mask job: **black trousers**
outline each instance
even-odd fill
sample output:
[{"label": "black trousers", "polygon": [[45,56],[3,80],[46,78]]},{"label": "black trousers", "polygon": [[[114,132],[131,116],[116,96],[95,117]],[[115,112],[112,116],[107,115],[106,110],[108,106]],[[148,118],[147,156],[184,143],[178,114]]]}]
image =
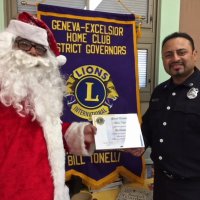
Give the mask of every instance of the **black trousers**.
[{"label": "black trousers", "polygon": [[192,180],[184,179],[172,178],[168,177],[161,171],[157,169],[155,169],[154,186],[154,191],[153,200],[200,200],[200,180]]}]

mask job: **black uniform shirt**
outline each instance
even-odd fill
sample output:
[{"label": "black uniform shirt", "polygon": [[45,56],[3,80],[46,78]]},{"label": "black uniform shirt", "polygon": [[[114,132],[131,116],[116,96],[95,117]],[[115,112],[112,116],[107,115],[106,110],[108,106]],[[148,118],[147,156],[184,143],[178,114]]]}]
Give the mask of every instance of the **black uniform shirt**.
[{"label": "black uniform shirt", "polygon": [[143,117],[142,130],[146,146],[150,146],[152,148],[151,157],[155,165],[163,170],[166,170],[174,174],[185,177],[193,178],[200,177],[200,71],[196,67],[194,72],[182,85],[174,85],[170,79],[156,87],[151,98],[149,108]]}]

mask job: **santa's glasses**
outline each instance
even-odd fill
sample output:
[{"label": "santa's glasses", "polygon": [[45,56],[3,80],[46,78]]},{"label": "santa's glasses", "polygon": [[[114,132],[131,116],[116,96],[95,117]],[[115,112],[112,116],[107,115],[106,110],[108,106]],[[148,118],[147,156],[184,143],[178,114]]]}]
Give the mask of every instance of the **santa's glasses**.
[{"label": "santa's glasses", "polygon": [[47,50],[44,46],[41,45],[30,41],[22,38],[17,39],[15,40],[15,44],[16,44],[18,48],[24,51],[30,51],[32,47],[34,47],[36,52],[39,56],[41,56],[45,55],[45,54]]}]

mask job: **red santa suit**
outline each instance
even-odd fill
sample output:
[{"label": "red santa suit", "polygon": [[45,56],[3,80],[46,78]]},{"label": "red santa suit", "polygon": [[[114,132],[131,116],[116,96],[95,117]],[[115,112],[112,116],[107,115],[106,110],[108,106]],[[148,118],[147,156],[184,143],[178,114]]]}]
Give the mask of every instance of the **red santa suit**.
[{"label": "red santa suit", "polygon": [[[42,128],[38,121],[32,121],[32,116],[22,117],[19,115],[13,107],[6,107],[0,103],[0,151],[1,149],[0,158],[0,199],[3,200],[34,200],[38,199],[45,200],[53,200],[53,195],[57,197],[55,199],[62,199],[68,200],[67,196],[68,191],[64,184],[65,174],[64,167],[65,163],[64,158],[64,154],[63,141],[61,135],[61,124],[59,121],[51,127]],[[70,145],[70,144],[75,138],[78,145],[78,140],[84,141],[79,131],[77,131],[78,136],[71,132],[71,129],[77,129],[78,123],[74,125],[72,125],[66,133],[66,139],[68,133],[68,143],[72,152],[74,150],[78,153],[77,149],[79,149],[80,153],[87,154],[87,150],[84,148],[84,144],[81,142],[82,147]],[[63,132],[69,128],[70,124],[65,123],[63,127]],[[53,130],[48,133],[48,128],[53,128]],[[78,127],[81,129],[82,125]]]},{"label": "red santa suit", "polygon": [[[83,131],[86,123],[74,123],[70,124],[66,123],[62,124],[59,117],[51,116],[46,115],[44,120],[39,120],[29,113],[23,116],[20,115],[15,106],[6,104],[2,99],[2,87],[6,87],[6,81],[2,84],[4,76],[1,70],[1,60],[0,63],[0,142],[0,200],[69,200],[69,196],[68,189],[65,185],[65,154],[64,145],[70,153],[89,155],[94,150],[92,145],[89,149],[85,147]],[[45,35],[43,28],[35,27],[32,29],[29,24],[27,24],[30,30],[26,36],[26,30],[22,28],[24,24],[22,26],[19,30],[15,30],[14,26],[18,25],[17,19],[16,21],[12,22],[6,34],[17,34],[17,36],[25,37],[31,37],[31,41],[38,42],[38,36],[36,32],[38,31]],[[0,43],[0,49],[3,45],[1,40]],[[36,34],[37,38],[34,38],[34,34]],[[47,41],[41,40],[41,43]]]}]

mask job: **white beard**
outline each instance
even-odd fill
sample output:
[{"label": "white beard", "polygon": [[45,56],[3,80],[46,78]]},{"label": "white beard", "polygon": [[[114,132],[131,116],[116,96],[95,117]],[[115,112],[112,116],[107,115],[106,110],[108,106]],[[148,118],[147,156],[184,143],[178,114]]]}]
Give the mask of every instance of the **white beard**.
[{"label": "white beard", "polygon": [[65,185],[65,155],[62,137],[60,115],[62,114],[63,102],[62,104],[64,90],[65,86],[60,74],[57,61],[54,55],[47,51],[47,58],[35,57],[30,55],[20,50],[12,50],[12,41],[14,41],[14,36],[7,33],[2,33],[0,36],[0,102],[7,106],[13,106],[19,115],[24,116],[31,114],[33,118],[39,121],[41,126],[43,129],[44,137],[47,145],[48,153],[48,157],[51,167],[51,173],[53,178],[54,188],[54,200],[69,200],[68,188]]},{"label": "white beard", "polygon": [[13,106],[16,110],[19,115],[24,116],[30,114],[41,123],[45,121],[47,116],[51,119],[61,117],[63,105],[62,101],[64,89],[64,82],[61,77],[59,71],[57,62],[54,56],[52,56],[49,51],[47,58],[35,57],[30,55],[20,50],[11,50],[2,56],[0,55],[0,102],[7,106]]}]

